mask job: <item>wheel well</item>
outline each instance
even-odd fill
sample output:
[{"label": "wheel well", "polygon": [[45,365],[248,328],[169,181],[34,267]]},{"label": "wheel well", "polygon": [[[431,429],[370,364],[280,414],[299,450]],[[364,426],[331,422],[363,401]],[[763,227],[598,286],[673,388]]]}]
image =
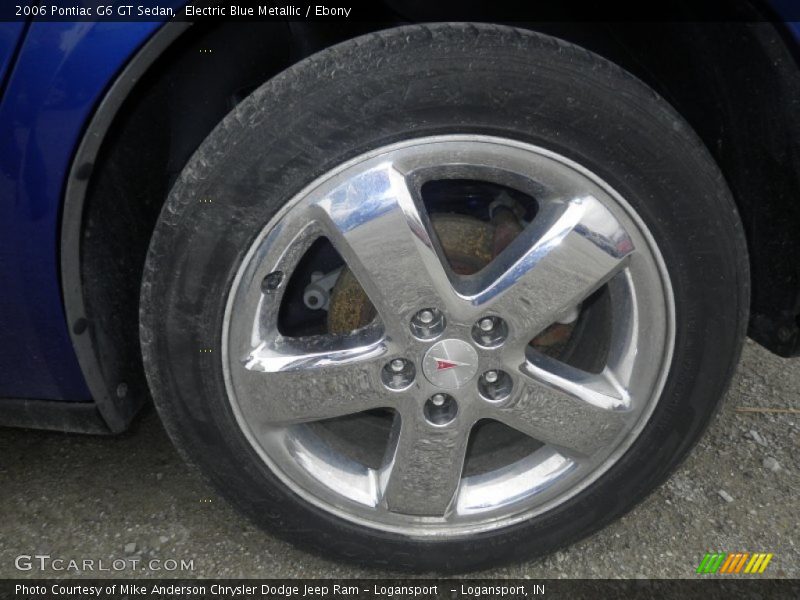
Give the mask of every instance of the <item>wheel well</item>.
[{"label": "wheel well", "polygon": [[[62,239],[62,269],[66,311],[74,341],[92,392],[112,430],[121,431],[149,396],[138,343],[138,302],[142,269],[151,233],[170,186],[198,145],[232,107],[262,82],[313,52],[378,27],[363,23],[333,28],[324,24],[259,22],[193,25],[173,39],[135,84],[122,91],[125,101],[104,116],[102,104],[92,124],[102,116],[101,143],[77,154],[67,188]],[[796,235],[800,224],[800,160],[797,149],[800,136],[800,76],[795,58],[778,25],[762,22],[646,24],[527,24],[530,28],[552,34],[598,52],[637,75],[673,104],[701,136],[720,166],[735,197],[748,236],[753,283],[750,335],[775,352],[788,356],[797,350],[800,306],[800,236]]]}]

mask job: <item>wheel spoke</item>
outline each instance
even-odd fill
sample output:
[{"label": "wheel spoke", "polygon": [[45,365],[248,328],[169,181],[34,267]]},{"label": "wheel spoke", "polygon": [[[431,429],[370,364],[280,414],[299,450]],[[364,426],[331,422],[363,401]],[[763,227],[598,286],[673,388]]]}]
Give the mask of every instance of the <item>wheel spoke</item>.
[{"label": "wheel spoke", "polygon": [[601,286],[623,267],[627,257],[633,250],[633,245],[627,234],[610,211],[591,195],[566,202],[546,205],[530,226],[518,236],[497,260],[487,276],[491,284],[469,299],[482,312],[491,311],[502,315],[512,324],[510,340],[525,343],[573,308]]},{"label": "wheel spoke", "polygon": [[399,433],[394,434],[390,447],[391,459],[387,467],[384,495],[388,509],[395,512],[418,515],[444,515],[451,503],[460,483],[470,428],[456,423],[441,427],[434,426],[421,419],[407,417],[400,420]]},{"label": "wheel spoke", "polygon": [[515,396],[507,406],[498,408],[496,418],[508,425],[542,442],[565,450],[569,455],[588,456],[610,444],[626,426],[626,417],[630,404],[629,396],[608,370],[600,374],[587,373],[546,357],[541,357],[526,362],[519,371],[517,390]]},{"label": "wheel spoke", "polygon": [[391,338],[396,339],[408,331],[403,324],[409,316],[423,307],[441,306],[443,302],[452,302],[455,298],[447,273],[433,242],[426,216],[418,207],[403,175],[387,163],[359,175],[336,189],[317,204],[322,213],[321,221],[332,243],[339,251],[375,306]]},{"label": "wheel spoke", "polygon": [[385,346],[380,342],[359,349],[300,355],[280,355],[263,347],[254,351],[240,368],[236,376],[242,392],[239,400],[249,412],[266,424],[282,425],[326,419],[392,405],[395,400],[380,381],[380,371],[385,363]]}]

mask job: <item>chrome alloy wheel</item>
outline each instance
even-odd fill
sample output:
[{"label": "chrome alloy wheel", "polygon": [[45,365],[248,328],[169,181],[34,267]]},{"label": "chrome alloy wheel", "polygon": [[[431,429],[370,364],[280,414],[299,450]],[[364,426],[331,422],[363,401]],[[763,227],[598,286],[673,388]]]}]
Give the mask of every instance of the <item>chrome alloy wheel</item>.
[{"label": "chrome alloy wheel", "polygon": [[[657,403],[671,362],[674,333],[674,305],[668,274],[652,236],[628,203],[596,175],[560,154],[509,139],[472,135],[450,135],[409,140],[359,156],[317,180],[288,202],[263,229],[244,258],[228,297],[222,337],[222,357],[228,395],[239,426],[261,458],[287,486],[307,501],[342,518],[369,527],[416,537],[462,536],[528,519],[568,500],[606,472],[634,442]],[[486,181],[519,190],[535,198],[539,209],[531,222],[490,264],[472,276],[457,276],[448,265],[419,194],[425,181],[460,178]],[[379,315],[372,324],[345,334],[286,337],[278,329],[278,314],[286,284],[307,249],[320,237],[327,237],[366,292]],[[586,371],[531,349],[530,340],[577,307],[600,288],[607,289],[610,309],[610,332],[601,369]],[[376,409],[392,409],[396,417],[380,465],[365,465],[316,434],[312,423]],[[540,443],[530,454],[476,474],[462,475],[471,431],[483,420],[498,421]]]}]

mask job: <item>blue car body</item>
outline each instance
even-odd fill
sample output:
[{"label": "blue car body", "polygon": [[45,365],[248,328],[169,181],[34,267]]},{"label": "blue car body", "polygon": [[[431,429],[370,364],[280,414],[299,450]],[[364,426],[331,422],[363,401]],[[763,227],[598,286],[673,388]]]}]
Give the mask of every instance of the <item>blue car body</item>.
[{"label": "blue car body", "polygon": [[92,400],[70,339],[64,312],[59,270],[59,227],[64,186],[71,162],[87,123],[104,92],[126,62],[161,25],[155,22],[113,23],[33,22],[29,24],[2,23],[3,65],[8,74],[0,107],[0,159],[2,176],[0,214],[0,279],[4,284],[0,293],[0,331],[4,332],[0,350],[0,398],[36,398],[82,402]]},{"label": "blue car body", "polygon": [[[65,314],[60,248],[64,191],[77,149],[84,140],[90,120],[110,87],[128,62],[164,24],[156,21],[122,22],[50,22],[33,19],[28,22],[0,22],[0,283],[0,333],[0,405],[12,399],[28,399],[90,404],[94,399],[74,347],[70,328],[81,328],[81,322],[69,323]],[[800,22],[786,20],[782,25],[800,47]],[[788,13],[792,0],[774,2],[774,11]]]}]

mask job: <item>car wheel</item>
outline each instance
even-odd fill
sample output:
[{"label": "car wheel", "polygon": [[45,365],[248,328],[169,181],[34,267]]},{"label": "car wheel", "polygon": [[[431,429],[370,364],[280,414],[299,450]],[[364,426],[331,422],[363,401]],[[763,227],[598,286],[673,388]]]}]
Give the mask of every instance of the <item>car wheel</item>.
[{"label": "car wheel", "polygon": [[154,400],[175,443],[235,505],[264,527],[318,552],[394,569],[464,571],[541,554],[593,532],[631,508],[671,472],[704,430],[724,393],[740,353],[748,306],[748,265],[742,228],[728,190],[709,154],[679,115],[636,78],[594,54],[548,36],[502,26],[447,24],[397,28],[354,39],[307,58],[258,88],[210,134],[184,169],[162,211],[147,257],[141,299],[141,345]]}]

